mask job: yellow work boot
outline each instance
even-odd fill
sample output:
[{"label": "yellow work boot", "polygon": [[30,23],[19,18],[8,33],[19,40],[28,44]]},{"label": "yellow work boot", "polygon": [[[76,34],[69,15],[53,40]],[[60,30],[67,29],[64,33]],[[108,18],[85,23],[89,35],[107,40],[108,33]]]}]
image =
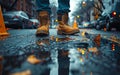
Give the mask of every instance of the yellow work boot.
[{"label": "yellow work boot", "polygon": [[44,26],[39,27],[36,32],[36,36],[49,35],[49,26],[45,25],[42,25]]},{"label": "yellow work boot", "polygon": [[68,13],[64,13],[66,14],[62,15],[62,20],[64,24],[68,25]]},{"label": "yellow work boot", "polygon": [[59,26],[57,27],[58,31],[57,33],[61,35],[63,34],[67,35],[71,35],[79,32],[79,29],[78,28],[74,28],[65,24],[61,21],[59,21]]},{"label": "yellow work boot", "polygon": [[49,20],[50,22],[49,17],[49,13],[46,11],[43,11],[39,12],[39,14],[40,26],[37,30],[36,32],[36,36],[49,35]]},{"label": "yellow work boot", "polygon": [[32,64],[38,64],[43,61],[39,59],[37,59],[34,55],[30,55],[27,59],[28,62]]},{"label": "yellow work boot", "polygon": [[58,24],[59,22],[58,28],[57,26],[58,32],[57,33],[61,35],[63,34],[68,35],[74,34],[80,32],[78,28],[74,28],[68,25],[68,13],[63,14],[65,15],[58,15]]}]

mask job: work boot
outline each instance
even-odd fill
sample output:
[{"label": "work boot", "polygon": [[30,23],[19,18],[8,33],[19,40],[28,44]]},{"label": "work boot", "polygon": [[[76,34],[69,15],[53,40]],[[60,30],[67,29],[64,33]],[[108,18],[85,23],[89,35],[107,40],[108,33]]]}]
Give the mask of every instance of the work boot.
[{"label": "work boot", "polygon": [[68,21],[65,21],[65,17],[66,18],[69,16],[62,15],[58,15],[58,24],[59,22],[58,28],[57,26],[58,32],[57,33],[61,35],[61,34],[70,35],[74,34],[79,32],[79,29],[78,28],[74,28],[68,25],[68,23],[63,23]]},{"label": "work boot", "polygon": [[41,11],[40,13],[39,11],[39,16],[40,26],[37,30],[36,32],[36,36],[49,35],[49,20],[50,22],[49,17],[49,13],[46,11]]},{"label": "work boot", "polygon": [[34,55],[30,55],[27,59],[28,62],[32,64],[38,64],[43,61],[39,59],[37,59]]},{"label": "work boot", "polygon": [[68,13],[66,13],[62,16],[62,20],[64,24],[68,25]]}]

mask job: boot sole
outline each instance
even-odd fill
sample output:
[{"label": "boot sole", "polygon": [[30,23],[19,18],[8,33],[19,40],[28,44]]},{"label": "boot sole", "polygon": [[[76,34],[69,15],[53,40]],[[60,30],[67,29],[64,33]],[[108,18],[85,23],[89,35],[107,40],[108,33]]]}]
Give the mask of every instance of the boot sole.
[{"label": "boot sole", "polygon": [[39,33],[41,34],[36,34],[36,36],[48,36],[50,34]]},{"label": "boot sole", "polygon": [[81,31],[76,31],[68,33],[66,33],[62,31],[61,31],[56,32],[60,35],[72,35],[80,32]]},{"label": "boot sole", "polygon": [[40,31],[42,32],[36,33],[36,36],[48,36],[49,34],[50,33],[46,32]]}]

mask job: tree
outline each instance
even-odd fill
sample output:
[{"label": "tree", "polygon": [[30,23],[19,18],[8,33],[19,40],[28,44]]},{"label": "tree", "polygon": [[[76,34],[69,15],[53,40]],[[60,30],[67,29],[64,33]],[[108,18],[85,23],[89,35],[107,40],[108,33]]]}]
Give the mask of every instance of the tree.
[{"label": "tree", "polygon": [[18,0],[14,0],[13,5],[12,3],[9,9],[10,10],[12,10],[16,4]]},{"label": "tree", "polygon": [[97,9],[101,12],[103,12],[101,8],[99,7],[98,3],[93,3],[93,5],[92,3],[93,7]]},{"label": "tree", "polygon": [[[93,7],[95,7],[97,9],[102,13],[103,11],[99,5],[98,6],[98,2],[94,2],[92,3]],[[103,9],[105,9],[105,7],[102,0],[98,0]]]},{"label": "tree", "polygon": [[98,0],[102,6],[103,8],[104,10],[105,8],[105,7],[102,0]]},{"label": "tree", "polygon": [[18,0],[14,0],[12,4],[7,4],[3,2],[5,1],[1,0],[0,0],[0,4],[2,8],[3,7],[7,9],[8,10],[12,10],[16,4]]}]

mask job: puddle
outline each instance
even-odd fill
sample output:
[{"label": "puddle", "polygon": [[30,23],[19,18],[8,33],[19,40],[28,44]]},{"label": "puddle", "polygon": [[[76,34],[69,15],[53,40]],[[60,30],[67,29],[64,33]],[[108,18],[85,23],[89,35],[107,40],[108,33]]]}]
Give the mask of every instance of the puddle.
[{"label": "puddle", "polygon": [[[18,70],[18,72],[25,68],[31,69],[27,66],[28,67],[24,66],[26,67],[22,66],[24,67],[21,66],[25,63],[27,63],[26,65],[28,65],[27,59],[29,57],[27,56],[34,55],[39,59],[45,62],[42,62],[42,64],[46,64],[46,62],[50,62],[50,52],[48,51],[40,51],[36,54],[37,53],[31,54],[26,54],[19,56],[4,56],[3,67],[3,75],[8,75],[12,70],[14,73],[14,69],[15,71]],[[31,63],[31,65],[32,65],[32,64]],[[31,68],[32,68],[32,67],[31,66]]]},{"label": "puddle", "polygon": [[36,42],[36,44],[40,46],[49,45],[53,43],[54,42],[64,42],[74,40],[72,38],[66,37],[58,37],[60,38],[52,36],[50,38],[44,39],[38,39]]},{"label": "puddle", "polygon": [[36,44],[40,46],[42,46],[46,44],[47,45],[49,45],[50,44],[49,39],[40,39],[36,41]]},{"label": "puddle", "polygon": [[89,44],[90,43],[85,43],[77,42],[79,43],[74,43],[74,46],[78,48],[88,48]]},{"label": "puddle", "polygon": [[59,65],[58,70],[58,75],[69,75],[69,71],[70,63],[70,58],[68,57],[69,53],[69,51],[67,50],[59,50],[58,53],[58,67]]},{"label": "puddle", "polygon": [[[37,40],[35,44],[30,45],[24,48],[24,50],[26,50],[25,54],[19,55],[4,56],[3,69],[3,75],[8,75],[8,73],[13,72],[17,70],[18,72],[22,70],[26,70],[29,69],[32,74],[35,75],[82,75],[84,72],[84,75],[94,74],[99,75],[112,75],[115,73],[117,74],[115,75],[119,75],[120,65],[120,45],[111,41],[105,39],[101,39],[100,45],[101,46],[97,47],[89,42],[90,40],[87,42],[81,42],[81,40],[73,40],[72,38],[66,37],[56,38],[58,37],[53,37],[51,38],[41,39]],[[45,61],[41,63],[36,65],[31,64],[27,62],[26,61],[27,57],[32,54],[34,55],[39,59],[41,59]],[[100,52],[99,56],[98,53],[98,52]],[[29,50],[28,52],[27,54],[27,50]],[[94,43],[93,41],[92,43]],[[61,49],[62,48],[64,49]]]},{"label": "puddle", "polygon": [[62,37],[60,38],[56,37],[56,41],[59,42],[63,42],[73,40],[72,38],[66,37]]}]

